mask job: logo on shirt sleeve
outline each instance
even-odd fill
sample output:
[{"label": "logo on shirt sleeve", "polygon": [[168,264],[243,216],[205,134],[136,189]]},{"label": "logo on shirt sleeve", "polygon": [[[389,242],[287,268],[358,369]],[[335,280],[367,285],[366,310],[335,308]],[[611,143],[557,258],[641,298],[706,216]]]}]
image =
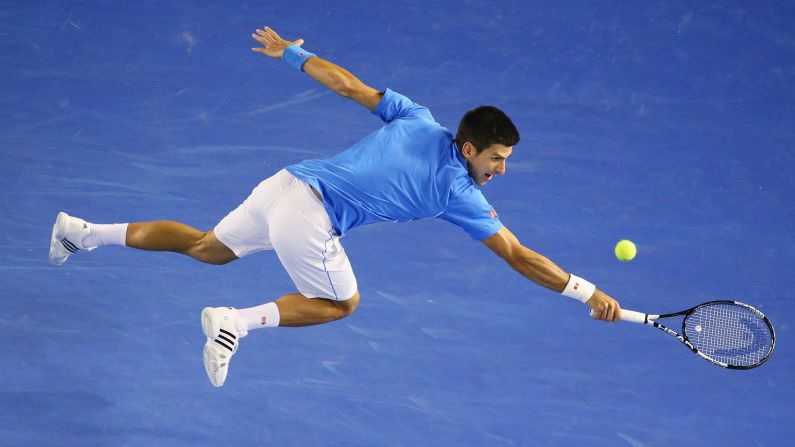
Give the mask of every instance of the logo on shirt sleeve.
[{"label": "logo on shirt sleeve", "polygon": [[490,218],[493,219],[497,218],[498,215],[495,209],[493,208],[492,208],[489,213]]}]

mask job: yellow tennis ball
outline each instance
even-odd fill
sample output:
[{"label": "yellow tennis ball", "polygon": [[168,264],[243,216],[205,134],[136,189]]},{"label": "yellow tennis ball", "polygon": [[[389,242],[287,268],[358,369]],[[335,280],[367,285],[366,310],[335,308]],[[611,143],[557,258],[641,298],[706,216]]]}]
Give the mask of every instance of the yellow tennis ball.
[{"label": "yellow tennis ball", "polygon": [[633,259],[636,255],[637,249],[635,245],[632,241],[626,240],[622,240],[617,243],[615,249],[615,254],[618,259],[622,261],[629,261]]}]

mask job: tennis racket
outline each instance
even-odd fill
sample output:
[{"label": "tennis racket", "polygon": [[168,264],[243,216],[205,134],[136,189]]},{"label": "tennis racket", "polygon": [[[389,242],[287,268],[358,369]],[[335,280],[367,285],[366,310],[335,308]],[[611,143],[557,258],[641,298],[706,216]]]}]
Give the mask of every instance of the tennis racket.
[{"label": "tennis racket", "polygon": [[[655,327],[673,336],[700,357],[716,365],[731,369],[750,369],[762,365],[772,354],[775,344],[775,333],[772,324],[764,314],[750,305],[735,301],[723,300],[703,303],[690,309],[670,314],[656,315],[622,309],[621,314],[622,321],[643,324]],[[681,335],[656,320],[672,318],[683,316]]]}]

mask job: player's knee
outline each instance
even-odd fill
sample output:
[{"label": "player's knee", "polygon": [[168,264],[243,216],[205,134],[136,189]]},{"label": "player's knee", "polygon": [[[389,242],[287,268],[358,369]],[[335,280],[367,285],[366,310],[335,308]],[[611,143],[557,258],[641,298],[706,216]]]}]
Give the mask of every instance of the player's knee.
[{"label": "player's knee", "polygon": [[193,247],[192,247],[190,255],[199,260],[208,264],[221,265],[229,263],[237,258],[230,249],[218,241],[213,232],[209,231],[202,234]]},{"label": "player's knee", "polygon": [[352,314],[358,305],[360,299],[360,295],[357,290],[351,297],[345,300],[337,301],[334,302],[339,312],[339,318],[343,318],[348,316]]}]

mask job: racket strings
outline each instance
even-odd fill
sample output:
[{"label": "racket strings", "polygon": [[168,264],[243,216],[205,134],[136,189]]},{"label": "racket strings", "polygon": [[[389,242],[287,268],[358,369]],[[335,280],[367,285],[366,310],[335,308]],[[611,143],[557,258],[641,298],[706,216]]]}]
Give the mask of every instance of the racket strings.
[{"label": "racket strings", "polygon": [[684,331],[686,336],[700,352],[722,363],[738,366],[750,366],[758,363],[767,357],[772,347],[773,340],[772,335],[765,321],[752,309],[730,303],[717,303],[699,307],[688,315],[684,323]]}]

